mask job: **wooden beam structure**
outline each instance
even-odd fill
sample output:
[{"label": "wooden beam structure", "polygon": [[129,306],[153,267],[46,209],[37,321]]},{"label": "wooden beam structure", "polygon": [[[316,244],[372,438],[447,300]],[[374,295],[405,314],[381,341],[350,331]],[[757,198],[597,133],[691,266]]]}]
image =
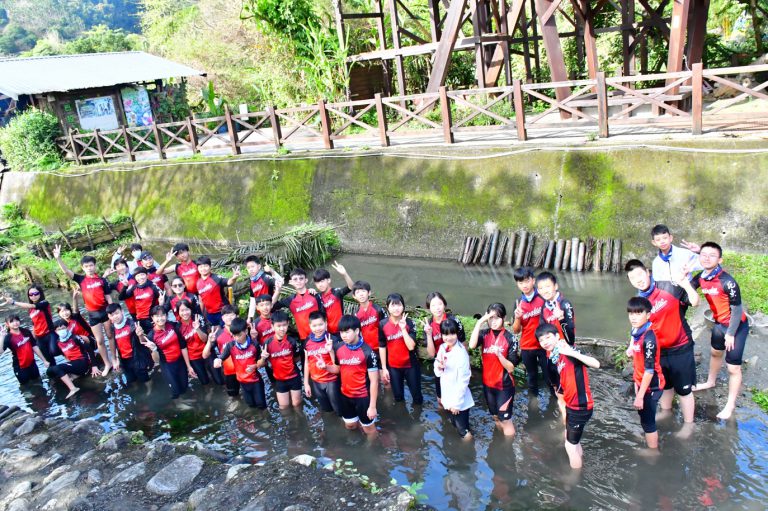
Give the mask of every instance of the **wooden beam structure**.
[{"label": "wooden beam structure", "polygon": [[433,67],[427,87],[426,92],[437,92],[442,84],[443,85],[446,78],[451,55],[455,45],[459,30],[463,21],[464,11],[468,0],[452,0],[448,9],[444,25],[444,31],[436,49],[433,61]]},{"label": "wooden beam structure", "polygon": [[[552,82],[564,82],[568,80],[566,68],[561,46],[554,12],[562,0],[536,0],[535,3],[541,31],[546,51]],[[563,101],[570,95],[570,87],[558,87],[555,92],[558,101]],[[561,111],[561,115],[567,116],[567,112]]]}]

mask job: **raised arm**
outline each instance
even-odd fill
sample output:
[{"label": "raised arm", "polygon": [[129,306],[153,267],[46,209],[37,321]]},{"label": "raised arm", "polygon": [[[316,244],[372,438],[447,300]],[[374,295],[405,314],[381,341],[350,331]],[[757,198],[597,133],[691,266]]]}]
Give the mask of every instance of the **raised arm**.
[{"label": "raised arm", "polygon": [[55,245],[53,249],[53,255],[57,263],[61,269],[67,276],[68,278],[72,279],[74,276],[74,272],[68,268],[64,262],[61,257],[61,245]]},{"label": "raised arm", "polygon": [[559,354],[567,356],[576,359],[580,361],[587,366],[595,369],[600,368],[600,362],[595,358],[588,355],[582,353],[576,350],[565,342],[558,343],[559,349]]},{"label": "raised arm", "polygon": [[347,287],[352,288],[354,287],[354,281],[351,277],[346,270],[344,266],[334,261],[332,264],[333,269],[343,277],[345,281]]},{"label": "raised arm", "polygon": [[166,254],[166,259],[161,263],[157,270],[157,274],[167,274],[172,273],[176,269],[172,266],[168,267],[177,254],[172,250],[171,250]]},{"label": "raised arm", "polygon": [[479,334],[482,329],[482,325],[486,323],[490,318],[495,315],[492,313],[487,313],[479,319],[476,323],[470,336],[469,345],[468,344],[469,349],[475,349],[479,341]]}]

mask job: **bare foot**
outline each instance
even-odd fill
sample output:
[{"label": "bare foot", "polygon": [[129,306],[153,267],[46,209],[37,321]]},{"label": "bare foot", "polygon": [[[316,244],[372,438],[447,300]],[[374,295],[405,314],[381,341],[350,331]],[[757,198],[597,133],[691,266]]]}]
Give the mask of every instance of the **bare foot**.
[{"label": "bare foot", "polygon": [[108,375],[112,368],[112,365],[107,363],[101,373],[102,377],[106,377]]},{"label": "bare foot", "polygon": [[710,382],[708,381],[703,383],[692,386],[692,391],[696,392],[712,388],[715,386],[715,382]]},{"label": "bare foot", "polygon": [[66,399],[72,398],[71,397],[78,393],[80,389],[77,387],[75,387],[67,394]]},{"label": "bare foot", "polygon": [[718,413],[716,417],[719,419],[725,420],[730,419],[733,413],[734,409],[733,407],[727,407],[722,410],[722,411]]},{"label": "bare foot", "polygon": [[695,428],[695,423],[683,423],[683,424],[680,430],[673,435],[680,440],[685,440],[689,439],[694,432]]}]

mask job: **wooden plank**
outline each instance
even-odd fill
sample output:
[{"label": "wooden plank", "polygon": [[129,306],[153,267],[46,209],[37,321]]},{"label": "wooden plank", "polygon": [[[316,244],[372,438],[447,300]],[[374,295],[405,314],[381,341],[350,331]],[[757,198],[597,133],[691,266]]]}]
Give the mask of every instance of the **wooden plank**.
[{"label": "wooden plank", "polygon": [[452,132],[452,119],[450,105],[450,101],[446,92],[445,86],[441,86],[439,90],[440,96],[440,102],[443,133],[445,143],[450,144],[454,144],[454,136]]},{"label": "wooden plank", "polygon": [[[565,82],[568,78],[561,46],[556,24],[556,20],[554,16],[546,16],[547,12],[554,11],[559,3],[559,0],[535,0],[536,10],[539,20],[551,75],[554,82]],[[559,87],[554,90],[558,101],[563,101],[570,93],[570,89],[566,87]],[[561,118],[565,119],[570,117],[567,112],[560,110]]]},{"label": "wooden plank", "polygon": [[95,143],[97,148],[98,154],[100,158],[102,163],[105,163],[105,156],[103,148],[101,143],[100,136],[100,129],[96,128],[93,133],[94,135]]},{"label": "wooden plank", "polygon": [[190,139],[190,144],[193,154],[199,153],[197,132],[195,127],[191,116],[187,118],[187,129],[188,135]]},{"label": "wooden plank", "polygon": [[127,129],[125,125],[123,125],[122,130],[124,142],[126,153],[128,157],[131,162],[135,161],[135,155],[132,148],[132,144]]},{"label": "wooden plank", "polygon": [[584,31],[583,38],[586,51],[586,58],[589,78],[594,79],[599,69],[599,65],[596,42],[596,36],[594,31],[595,25],[594,17],[596,12],[591,9],[589,0],[580,0],[582,10],[584,17]]},{"label": "wooden plank", "polygon": [[[391,26],[394,50],[399,51],[401,47],[400,26],[397,8],[397,4],[396,0],[390,0],[389,3]],[[404,63],[402,55],[395,55],[395,60],[397,72],[398,90],[401,95],[406,93],[404,70]]]},{"label": "wooden plank", "polygon": [[428,92],[437,92],[440,86],[444,84],[447,74],[450,57],[457,39],[461,21],[463,20],[463,13],[467,4],[467,0],[452,0],[446,16],[445,27],[443,34],[438,44],[434,57],[432,70],[426,90]]},{"label": "wooden plank", "polygon": [[518,79],[513,80],[514,94],[514,101],[515,117],[517,132],[517,137],[519,141],[527,141],[527,135],[525,125],[525,111],[521,83],[522,82]]},{"label": "wooden plank", "polygon": [[598,72],[596,77],[597,83],[597,96],[598,118],[599,136],[602,138],[608,138],[609,134],[608,115],[608,106],[607,91],[604,71]]},{"label": "wooden plank", "polygon": [[700,135],[702,131],[703,99],[703,89],[702,62],[693,63],[692,70],[692,110],[691,114],[692,120],[692,135]]},{"label": "wooden plank", "polygon": [[155,140],[155,145],[158,155],[159,159],[164,160],[165,158],[165,153],[164,153],[162,141],[157,124],[152,124],[152,132],[154,136]]},{"label": "wooden plank", "polygon": [[275,106],[268,106],[266,110],[269,117],[273,133],[275,147],[278,152],[282,144],[282,138],[280,122],[275,110]]},{"label": "wooden plank", "polygon": [[318,108],[321,124],[321,129],[323,141],[325,149],[334,149],[334,143],[331,137],[331,122],[329,114],[326,108],[326,100],[324,99],[318,102]]},{"label": "wooden plank", "polygon": [[688,42],[687,47],[687,62],[689,66],[702,62],[703,53],[707,32],[707,22],[710,0],[693,0],[691,20],[689,23],[687,37]]},{"label": "wooden plank", "polygon": [[[688,16],[690,0],[673,0],[673,7],[671,24],[670,29],[670,39],[668,52],[667,67],[668,72],[682,71],[684,49],[685,45],[685,35],[687,31]],[[677,94],[677,89],[675,87],[668,93],[673,94]],[[674,80],[669,78],[666,82],[668,86]]]},{"label": "wooden plank", "polygon": [[225,116],[229,140],[229,144],[231,148],[233,155],[239,155],[241,152],[240,148],[238,144],[238,135],[233,122],[231,112],[228,106],[229,105],[225,105]]},{"label": "wooden plank", "polygon": [[68,135],[71,147],[72,147],[73,155],[75,162],[79,165],[81,164],[79,150],[74,138],[72,129],[70,128],[68,132]]},{"label": "wooden plank", "polygon": [[387,120],[382,99],[382,95],[379,93],[375,93],[375,98],[378,122],[378,125],[380,140],[382,147],[388,147],[390,144],[390,140],[388,135],[388,131]]}]

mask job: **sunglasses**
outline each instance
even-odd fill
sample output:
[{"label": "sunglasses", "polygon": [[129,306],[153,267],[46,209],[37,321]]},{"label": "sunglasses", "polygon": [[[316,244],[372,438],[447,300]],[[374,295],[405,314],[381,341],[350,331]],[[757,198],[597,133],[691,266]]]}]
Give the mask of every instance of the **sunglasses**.
[{"label": "sunglasses", "polygon": [[171,287],[184,287],[184,284],[172,284]]},{"label": "sunglasses", "polygon": [[39,296],[40,294],[40,292],[36,291],[30,291],[29,294],[29,296]]}]

